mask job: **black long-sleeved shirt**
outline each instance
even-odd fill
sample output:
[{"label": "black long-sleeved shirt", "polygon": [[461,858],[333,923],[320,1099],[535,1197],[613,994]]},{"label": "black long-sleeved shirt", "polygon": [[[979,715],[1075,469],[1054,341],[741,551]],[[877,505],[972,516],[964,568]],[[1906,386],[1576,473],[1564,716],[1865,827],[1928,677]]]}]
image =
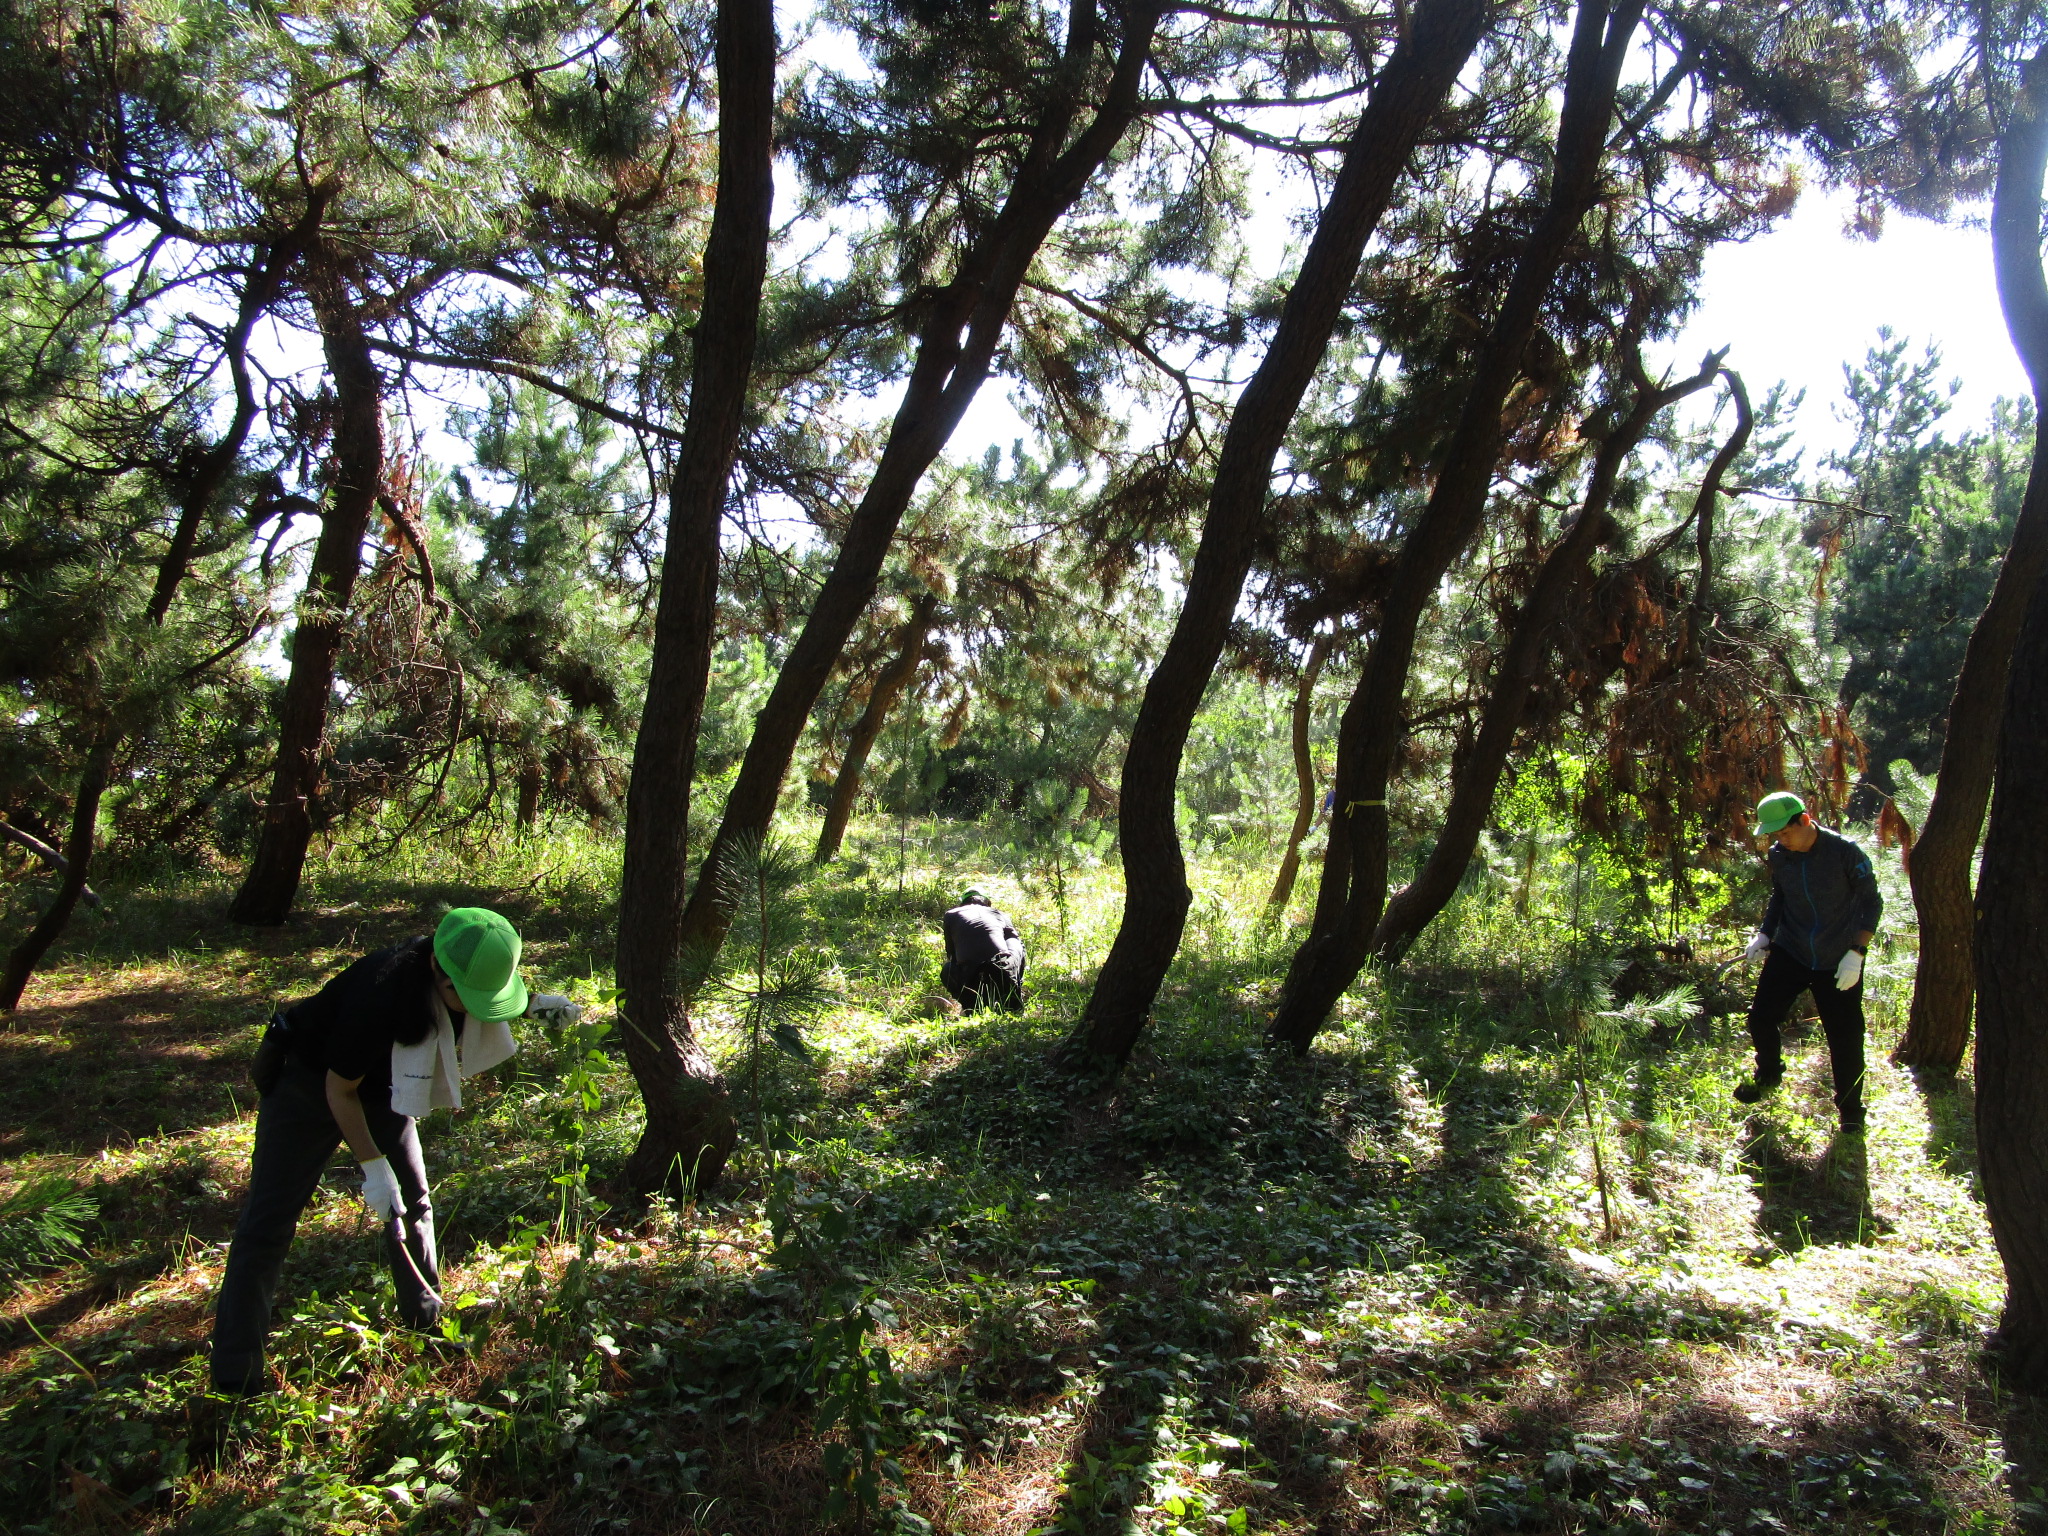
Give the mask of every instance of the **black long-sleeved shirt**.
[{"label": "black long-sleeved shirt", "polygon": [[1019,940],[1018,930],[994,907],[978,903],[967,903],[949,910],[943,915],[943,930],[947,959],[962,964],[978,964],[993,960],[1006,953],[1012,941]]},{"label": "black long-sleeved shirt", "polygon": [[[285,1016],[291,1052],[346,1079],[362,1079],[362,1093],[389,1091],[392,1046],[422,1042],[436,1027],[432,1006],[432,939],[426,935],[363,956],[328,981],[317,994],[294,1005]],[[458,1031],[466,1027],[467,1018],[457,1013],[455,1021]]]},{"label": "black long-sleeved shirt", "polygon": [[1760,928],[1775,945],[1812,970],[1832,970],[1860,932],[1876,930],[1884,904],[1869,858],[1855,844],[1830,829],[1816,827],[1817,839],[1806,853],[1795,853],[1775,843],[1767,855],[1774,889]]}]

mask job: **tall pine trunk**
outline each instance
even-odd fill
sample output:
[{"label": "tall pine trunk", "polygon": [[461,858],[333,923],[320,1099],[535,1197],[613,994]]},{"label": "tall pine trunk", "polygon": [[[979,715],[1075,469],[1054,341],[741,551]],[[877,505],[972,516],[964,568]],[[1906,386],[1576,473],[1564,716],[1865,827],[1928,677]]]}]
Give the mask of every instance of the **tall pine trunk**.
[{"label": "tall pine trunk", "polygon": [[[2036,406],[2036,434],[2028,484],[2009,547],[1986,606],[1970,634],[1948,715],[1935,793],[1910,858],[1910,882],[1919,925],[1919,955],[1907,1030],[1893,1056],[1901,1064],[1939,1074],[1955,1072],[1968,1042],[1973,1000],[1971,869],[1998,759],[1998,717],[2019,632],[2048,562],[2048,432],[2041,428],[2041,408],[2048,403],[2048,286],[2044,286],[2040,249],[2044,161],[2048,163],[2048,132],[2038,116],[2017,116],[2002,137],[1992,225],[1998,287],[2008,329],[2031,380]],[[2016,113],[2039,113],[2030,84]]]},{"label": "tall pine trunk", "polygon": [[885,725],[891,709],[916,672],[939,603],[936,595],[927,593],[918,597],[911,614],[898,633],[896,650],[874,683],[863,710],[852,729],[825,814],[815,857],[817,864],[831,862],[840,849],[859,792],[866,760]]},{"label": "tall pine trunk", "polygon": [[704,292],[693,352],[690,402],[673,478],[647,695],[636,740],[628,803],[616,957],[626,1053],[646,1110],[646,1124],[626,1169],[627,1182],[638,1191],[708,1185],[718,1177],[737,1140],[737,1123],[724,1080],[695,1037],[688,1014],[682,926],[691,782],[715,636],[721,525],[756,349],[773,200],[772,135],[777,44],[771,0],[720,0],[716,24],[716,64],[719,86],[719,158],[717,199],[704,257]]},{"label": "tall pine trunk", "polygon": [[2048,584],[2037,585],[2012,662],[1997,764],[1997,784],[1982,865],[1974,951],[1982,1002],[1976,1075],[1979,1160],[1988,1217],[2006,1272],[2008,1290],[1999,1335],[2004,1367],[2016,1384],[2038,1391],[2048,1387],[2048,1185],[2048,985],[2048,951],[2039,940],[2048,927]]},{"label": "tall pine trunk", "polygon": [[1451,565],[1467,546],[1483,518],[1503,438],[1502,413],[1545,298],[1583,219],[1594,202],[1618,84],[1644,0],[1581,0],[1571,45],[1547,206],[1526,241],[1475,370],[1428,503],[1402,546],[1373,645],[1340,727],[1333,822],[1312,932],[1295,955],[1269,1034],[1302,1053],[1362,966],[1385,902],[1389,832],[1386,798],[1395,758],[1405,731],[1403,701],[1420,622]]},{"label": "tall pine trunk", "polygon": [[[1981,1008],[1976,1070],[1979,1161],[1988,1217],[2006,1272],[2008,1291],[1998,1336],[2003,1373],[2018,1387],[2048,1390],[2048,1146],[2048,949],[2040,940],[2048,928],[2048,582],[2036,582],[2010,662],[2002,720],[1997,726],[1996,785],[1981,870],[1973,951]],[[2029,60],[2001,145],[1994,238],[2006,321],[2040,400],[2048,379],[2048,293],[2039,259],[2042,176],[2048,161],[2048,49]],[[2026,505],[2032,508],[2048,483],[2048,462],[2037,452],[2030,471]]]},{"label": "tall pine trunk", "polygon": [[1711,383],[1720,360],[1718,353],[1694,378],[1663,390],[1641,384],[1625,416],[1608,434],[1597,453],[1581,509],[1543,559],[1529,593],[1515,616],[1482,713],[1479,732],[1466,758],[1455,770],[1451,798],[1435,843],[1414,879],[1389,901],[1372,937],[1371,952],[1383,963],[1397,963],[1455,894],[1490,816],[1500,780],[1548,649],[1548,635],[1569,592],[1587,571],[1594,547],[1613,536],[1613,523],[1608,510],[1621,470],[1661,410]]},{"label": "tall pine trunk", "polygon": [[333,479],[291,643],[291,664],[280,709],[278,753],[255,854],[228,911],[232,921],[272,927],[284,923],[298,891],[324,777],[324,746],[335,668],[361,563],[363,543],[377,499],[385,459],[382,378],[371,357],[362,317],[350,297],[335,253],[322,250],[308,274],[307,284],[337,402],[332,454]]},{"label": "tall pine trunk", "polygon": [[1284,915],[1298,877],[1301,845],[1313,823],[1317,798],[1311,739],[1314,689],[1338,636],[1338,630],[1314,636],[1291,710],[1290,735],[1292,758],[1296,776],[1297,804],[1283,856],[1267,904],[1276,919]]},{"label": "tall pine trunk", "polygon": [[1358,273],[1361,258],[1425,129],[1435,118],[1492,16],[1489,0],[1424,0],[1375,83],[1264,358],[1236,404],[1222,449],[1198,548],[1173,633],[1150,679],[1132,731],[1121,784],[1118,830],[1127,896],[1120,926],[1081,1019],[1059,1053],[1069,1067],[1124,1063],[1137,1042],[1182,936],[1191,895],[1175,822],[1178,771],[1192,722],[1215,667],[1246,578],[1269,493],[1273,462],[1319,365]]},{"label": "tall pine trunk", "polygon": [[963,256],[952,282],[938,295],[920,335],[916,360],[874,476],[844,531],[836,556],[761,710],[684,916],[681,939],[693,950],[715,949],[732,921],[711,872],[744,843],[766,837],[795,748],[855,624],[872,599],[888,551],[923,474],[940,453],[985,379],[1023,279],[1048,233],[1090,183],[1136,116],[1140,86],[1159,12],[1149,4],[1134,5],[1104,101],[1088,125],[1063,152],[1098,36],[1095,0],[1074,0],[1063,62],[1064,85],[1037,125],[1007,200],[986,231]]}]

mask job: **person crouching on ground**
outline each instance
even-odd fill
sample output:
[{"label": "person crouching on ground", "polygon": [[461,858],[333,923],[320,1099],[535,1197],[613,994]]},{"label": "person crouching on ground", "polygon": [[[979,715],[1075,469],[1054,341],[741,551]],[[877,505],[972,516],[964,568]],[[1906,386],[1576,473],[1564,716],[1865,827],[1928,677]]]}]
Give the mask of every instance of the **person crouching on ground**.
[{"label": "person crouching on ground", "polygon": [[1745,951],[1745,959],[1765,959],[1747,1021],[1756,1056],[1755,1076],[1733,1090],[1737,1101],[1753,1104],[1778,1087],[1784,1074],[1780,1028],[1798,994],[1810,991],[1822,1021],[1829,1050],[1836,1104],[1843,1132],[1858,1133],[1865,1127],[1862,980],[1864,958],[1884,908],[1870,859],[1855,844],[1814,822],[1797,795],[1779,792],[1760,801],[1755,834],[1773,839],[1768,858],[1773,890],[1762,923]]},{"label": "person crouching on ground", "polygon": [[1025,998],[1022,984],[1026,962],[1025,950],[1017,929],[991,902],[981,890],[969,888],[964,894],[960,905],[945,912],[942,923],[946,958],[940,974],[942,983],[967,1014],[983,1006],[998,1006],[1013,1013],[1023,1010]]},{"label": "person crouching on ground", "polygon": [[522,940],[507,919],[486,908],[449,911],[433,933],[371,953],[335,975],[315,996],[274,1017],[258,1053],[255,1073],[260,1096],[248,1195],[233,1236],[216,1309],[210,1366],[213,1389],[227,1395],[248,1395],[268,1387],[264,1356],[274,1295],[296,1225],[338,1146],[345,1143],[361,1167],[363,1202],[381,1220],[401,1319],[414,1328],[432,1328],[442,1311],[430,1192],[414,1120],[436,1107],[461,1107],[461,1080],[503,1062],[518,1049],[506,1021],[530,1014],[572,1019],[582,1011],[565,997],[529,994],[518,972]]}]

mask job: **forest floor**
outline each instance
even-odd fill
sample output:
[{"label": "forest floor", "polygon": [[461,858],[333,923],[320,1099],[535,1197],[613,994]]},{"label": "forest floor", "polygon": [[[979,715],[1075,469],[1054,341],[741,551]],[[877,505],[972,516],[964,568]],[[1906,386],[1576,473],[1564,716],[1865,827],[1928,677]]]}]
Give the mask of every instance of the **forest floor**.
[{"label": "forest floor", "polygon": [[[871,1444],[882,1512],[843,1525],[953,1532],[1996,1531],[2042,1527],[2048,1422],[2033,1400],[2002,1393],[1976,1358],[2002,1286],[1976,1188],[1967,1080],[1923,1089],[1884,1061],[1898,1028],[1899,962],[1876,971],[1868,1140],[1835,1139],[1824,1048],[1811,1025],[1794,1030],[1786,1091],[1751,1111],[1729,1097],[1747,1065],[1737,990],[1750,973],[1636,958],[1615,994],[1693,980],[1706,1007],[1689,1019],[1572,991],[1630,959],[1549,891],[1471,890],[1397,975],[1364,981],[1305,1060],[1272,1055],[1260,1040],[1293,937],[1261,919],[1262,869],[1224,856],[1199,864],[1188,940],[1139,1055],[1115,1082],[1074,1085],[1049,1066],[1117,919],[1113,870],[1073,876],[1060,912],[966,828],[939,825],[900,850],[877,831],[809,894],[844,1000],[811,1026],[809,1060],[762,1052],[714,1009],[705,1032],[743,1101],[755,1081],[774,1153],[744,1151],[710,1199],[630,1211],[599,1200],[637,1131],[637,1102],[621,1063],[538,1029],[462,1114],[424,1123],[452,1313],[440,1337],[397,1328],[374,1231],[338,1165],[300,1227],[276,1314],[276,1391],[213,1423],[201,1403],[210,1304],[241,1194],[254,1118],[245,1074],[265,1013],[366,949],[429,928],[439,903],[490,902],[520,924],[536,983],[590,1000],[607,996],[613,870],[598,849],[516,847],[449,869],[333,861],[310,879],[299,921],[269,933],[227,924],[225,881],[197,876],[110,891],[0,1035],[0,1197],[68,1179],[97,1204],[82,1246],[11,1282],[0,1316],[0,1529],[63,1531],[801,1532],[829,1528],[828,1498]],[[969,878],[989,887],[1034,947],[1027,1012],[962,1018],[935,998],[937,916]]]}]

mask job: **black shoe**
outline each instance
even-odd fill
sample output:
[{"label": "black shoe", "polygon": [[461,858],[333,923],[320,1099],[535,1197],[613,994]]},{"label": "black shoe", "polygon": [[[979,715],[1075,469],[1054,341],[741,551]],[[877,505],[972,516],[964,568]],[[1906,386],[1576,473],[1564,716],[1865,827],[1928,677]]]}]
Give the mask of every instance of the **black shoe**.
[{"label": "black shoe", "polygon": [[1857,1137],[1863,1136],[1867,1129],[1867,1117],[1864,1111],[1859,1110],[1843,1114],[1840,1121],[1841,1135]]},{"label": "black shoe", "polygon": [[1777,1089],[1782,1082],[1782,1072],[1774,1074],[1759,1074],[1753,1079],[1744,1081],[1733,1090],[1733,1096],[1738,1103],[1753,1105]]}]

